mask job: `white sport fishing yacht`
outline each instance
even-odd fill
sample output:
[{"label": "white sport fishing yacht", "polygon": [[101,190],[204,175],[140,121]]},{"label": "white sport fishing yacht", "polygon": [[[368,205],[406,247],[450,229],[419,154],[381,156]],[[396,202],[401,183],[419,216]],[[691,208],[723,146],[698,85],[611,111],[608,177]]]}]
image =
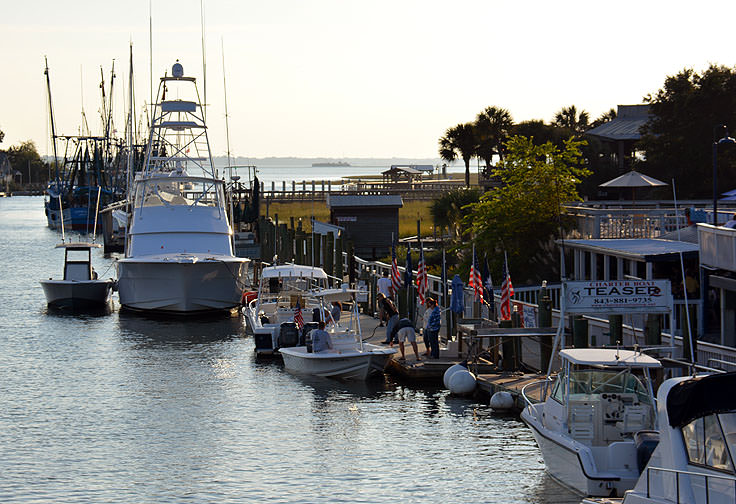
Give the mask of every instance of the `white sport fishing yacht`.
[{"label": "white sport fishing yacht", "polygon": [[521,392],[529,404],[521,413],[522,420],[530,427],[542,454],[548,473],[564,485],[584,496],[620,496],[635,485],[643,468],[640,460],[650,454],[652,437],[656,439],[656,410],[649,370],[661,367],[661,363],[652,356],[629,350],[590,348],[560,350],[563,369],[551,384],[551,393],[534,405],[528,400],[526,388]]},{"label": "white sport fishing yacht", "polygon": [[172,75],[161,78],[156,106],[153,114],[143,170],[135,179],[125,247],[125,257],[117,263],[119,299],[122,306],[130,309],[181,314],[231,309],[239,304],[247,281],[247,260],[233,254],[232,233],[226,208],[223,180],[218,179],[210,151],[203,109],[194,78],[184,76],[182,65],[177,62],[172,68]]},{"label": "white sport fishing yacht", "polygon": [[667,379],[659,388],[658,395],[659,441],[634,488],[625,493],[623,499],[583,499],[585,504],[668,504],[679,503],[702,504],[731,504],[736,502],[736,412],[736,373],[726,373]]}]

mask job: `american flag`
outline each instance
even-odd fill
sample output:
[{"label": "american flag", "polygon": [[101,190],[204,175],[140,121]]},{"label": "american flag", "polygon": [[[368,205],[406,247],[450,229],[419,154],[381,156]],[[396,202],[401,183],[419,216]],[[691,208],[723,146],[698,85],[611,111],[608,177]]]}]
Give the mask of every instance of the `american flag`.
[{"label": "american flag", "polygon": [[392,257],[391,280],[392,284],[391,286],[392,294],[395,294],[401,287],[401,275],[398,268],[397,260],[396,255],[395,246],[396,245],[392,244]]},{"label": "american flag", "polygon": [[423,253],[423,249],[420,243],[420,256],[418,265],[417,276],[417,287],[419,300],[422,305],[424,305],[426,300],[426,296],[428,291],[428,279],[426,266]]},{"label": "american flag", "polygon": [[298,329],[302,329],[304,325],[304,321],[302,313],[299,302],[297,300],[297,302],[294,315],[294,321]]},{"label": "american flag", "polygon": [[503,277],[501,288],[501,306],[500,311],[502,320],[511,320],[511,298],[514,293],[514,291],[510,276],[506,254],[504,254]]},{"label": "american flag", "polygon": [[480,300],[481,304],[484,302],[483,291],[483,285],[481,273],[479,268],[478,268],[475,250],[475,245],[473,248],[473,255],[468,286],[473,288],[476,300]]}]

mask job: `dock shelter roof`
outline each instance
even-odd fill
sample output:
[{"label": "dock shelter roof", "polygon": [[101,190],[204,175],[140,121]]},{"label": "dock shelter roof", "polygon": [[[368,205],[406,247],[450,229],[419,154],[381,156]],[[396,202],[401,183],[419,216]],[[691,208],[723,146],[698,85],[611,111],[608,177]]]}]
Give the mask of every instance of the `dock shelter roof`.
[{"label": "dock shelter roof", "polygon": [[699,245],[682,241],[658,239],[654,239],[598,239],[576,240],[558,240],[557,243],[571,248],[628,259],[650,262],[662,261],[675,259],[682,252],[684,258],[698,258]]}]

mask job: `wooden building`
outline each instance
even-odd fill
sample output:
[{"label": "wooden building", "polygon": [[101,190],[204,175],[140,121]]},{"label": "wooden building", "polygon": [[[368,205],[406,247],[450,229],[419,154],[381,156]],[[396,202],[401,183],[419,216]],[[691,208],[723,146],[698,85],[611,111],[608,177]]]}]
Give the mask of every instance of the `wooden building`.
[{"label": "wooden building", "polygon": [[391,251],[391,238],[398,239],[399,208],[403,206],[401,195],[339,195],[327,194],[327,206],[330,212],[330,223],[344,228],[345,239],[353,242],[355,249],[355,255],[365,259],[375,259],[389,255]]}]

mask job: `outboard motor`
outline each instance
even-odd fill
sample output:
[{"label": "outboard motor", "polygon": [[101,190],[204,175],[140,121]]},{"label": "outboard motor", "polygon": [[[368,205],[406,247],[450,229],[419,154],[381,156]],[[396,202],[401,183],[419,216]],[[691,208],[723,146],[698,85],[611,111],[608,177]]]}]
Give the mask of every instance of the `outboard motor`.
[{"label": "outboard motor", "polygon": [[635,433],[634,438],[637,456],[637,465],[639,473],[641,474],[645,468],[652,454],[659,442],[659,432],[655,431],[647,430],[645,431],[640,431]]},{"label": "outboard motor", "polygon": [[308,322],[302,327],[300,335],[300,339],[299,346],[306,346],[307,342],[307,337],[311,331],[318,328],[318,322]]},{"label": "outboard motor", "polygon": [[293,347],[299,345],[299,332],[294,322],[283,322],[280,327],[280,331],[278,339],[278,344],[279,348]]}]

